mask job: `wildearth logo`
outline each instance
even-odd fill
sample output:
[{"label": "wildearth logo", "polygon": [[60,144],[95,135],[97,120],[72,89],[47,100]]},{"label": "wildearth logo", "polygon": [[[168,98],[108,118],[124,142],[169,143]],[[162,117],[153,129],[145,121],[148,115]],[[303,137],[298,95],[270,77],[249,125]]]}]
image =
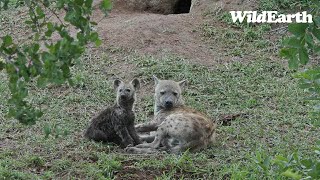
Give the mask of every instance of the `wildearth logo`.
[{"label": "wildearth logo", "polygon": [[233,22],[239,21],[241,23],[246,19],[247,23],[294,23],[292,22],[299,23],[311,23],[313,22],[312,15],[307,13],[306,11],[295,13],[297,14],[280,14],[279,15],[277,11],[262,11],[259,15],[257,11],[230,11],[230,13],[232,17]]}]

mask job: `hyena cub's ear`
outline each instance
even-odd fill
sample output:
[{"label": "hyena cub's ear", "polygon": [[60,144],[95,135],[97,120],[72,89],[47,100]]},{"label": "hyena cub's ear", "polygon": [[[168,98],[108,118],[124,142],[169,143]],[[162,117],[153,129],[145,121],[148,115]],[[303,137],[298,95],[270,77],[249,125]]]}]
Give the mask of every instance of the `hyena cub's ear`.
[{"label": "hyena cub's ear", "polygon": [[131,82],[131,83],[133,86],[135,90],[141,89],[140,88],[140,83],[138,79],[133,79]]},{"label": "hyena cub's ear", "polygon": [[115,80],[114,81],[114,89],[116,89],[121,85],[119,84],[123,83],[121,80],[117,79]]},{"label": "hyena cub's ear", "polygon": [[155,83],[156,86],[159,82],[159,79],[154,75],[153,74],[153,79]]},{"label": "hyena cub's ear", "polygon": [[178,82],[179,86],[183,89],[187,84],[187,80],[183,80]]}]

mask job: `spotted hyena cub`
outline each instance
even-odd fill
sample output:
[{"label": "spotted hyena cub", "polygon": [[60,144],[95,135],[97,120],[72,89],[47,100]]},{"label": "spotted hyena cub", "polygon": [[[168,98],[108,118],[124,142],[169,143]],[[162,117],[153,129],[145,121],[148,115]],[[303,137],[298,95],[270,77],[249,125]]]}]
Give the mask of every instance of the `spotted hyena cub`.
[{"label": "spotted hyena cub", "polygon": [[173,153],[179,153],[189,149],[191,151],[196,151],[205,148],[215,140],[216,124],[211,120],[201,113],[185,106],[181,95],[182,89],[185,85],[186,81],[177,82],[170,80],[160,80],[154,76],[156,86],[155,89],[155,115],[153,120],[144,124],[138,124],[135,129],[140,133],[151,133],[142,139],[147,141],[154,140],[150,143],[145,143],[132,147],[128,147],[126,150],[133,153],[151,153],[156,152],[160,149]]},{"label": "spotted hyena cub", "polygon": [[140,87],[139,80],[135,79],[130,82],[131,83],[126,83],[120,80],[114,80],[114,88],[117,93],[116,101],[114,105],[106,109],[92,119],[91,123],[85,133],[85,137],[92,140],[97,141],[108,142],[112,142],[119,145],[124,148],[130,145],[136,145],[142,142],[140,140],[135,130],[134,125],[135,115],[133,111],[133,107],[135,100],[135,93]]}]

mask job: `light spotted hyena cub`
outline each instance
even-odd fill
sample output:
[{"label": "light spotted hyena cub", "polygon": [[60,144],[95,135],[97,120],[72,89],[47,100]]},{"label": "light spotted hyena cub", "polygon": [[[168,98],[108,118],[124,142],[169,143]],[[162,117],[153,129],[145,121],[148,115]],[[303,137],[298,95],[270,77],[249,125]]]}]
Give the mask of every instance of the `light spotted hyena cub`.
[{"label": "light spotted hyena cub", "polygon": [[133,111],[133,107],[135,100],[135,93],[140,87],[139,80],[135,79],[130,82],[131,83],[126,83],[120,80],[114,80],[114,87],[117,93],[116,101],[114,105],[106,109],[92,119],[91,123],[85,133],[85,137],[86,137],[95,141],[112,142],[119,145],[123,148],[129,145],[136,145],[141,143],[140,139],[135,130],[134,125],[135,115]]},{"label": "light spotted hyena cub", "polygon": [[156,131],[150,135],[151,136],[143,138],[146,140],[153,139],[152,134],[154,134],[154,138],[153,142],[141,144],[134,147],[125,148],[128,152],[137,153],[151,153],[156,152],[160,149],[173,153],[179,153],[188,149],[192,152],[205,148],[215,140],[216,124],[201,113],[185,106],[181,93],[182,92],[181,88],[185,85],[186,81],[177,82],[170,80],[160,80],[154,76],[156,86],[155,89],[155,115],[154,120],[144,124],[138,124],[135,129],[140,133]]}]

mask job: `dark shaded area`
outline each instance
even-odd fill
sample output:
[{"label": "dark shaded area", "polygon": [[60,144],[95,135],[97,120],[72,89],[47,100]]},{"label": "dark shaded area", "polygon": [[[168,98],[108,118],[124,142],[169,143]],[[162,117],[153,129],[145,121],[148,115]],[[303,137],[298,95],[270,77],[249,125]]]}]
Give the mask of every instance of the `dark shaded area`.
[{"label": "dark shaded area", "polygon": [[173,15],[174,14],[178,14],[189,13],[191,5],[191,0],[180,0],[175,4],[174,9]]},{"label": "dark shaded area", "polygon": [[219,118],[219,122],[220,121],[222,126],[231,126],[232,121],[237,120],[235,119],[239,117],[246,118],[249,116],[245,113],[238,113],[240,114],[236,114],[226,115],[224,116]]}]

